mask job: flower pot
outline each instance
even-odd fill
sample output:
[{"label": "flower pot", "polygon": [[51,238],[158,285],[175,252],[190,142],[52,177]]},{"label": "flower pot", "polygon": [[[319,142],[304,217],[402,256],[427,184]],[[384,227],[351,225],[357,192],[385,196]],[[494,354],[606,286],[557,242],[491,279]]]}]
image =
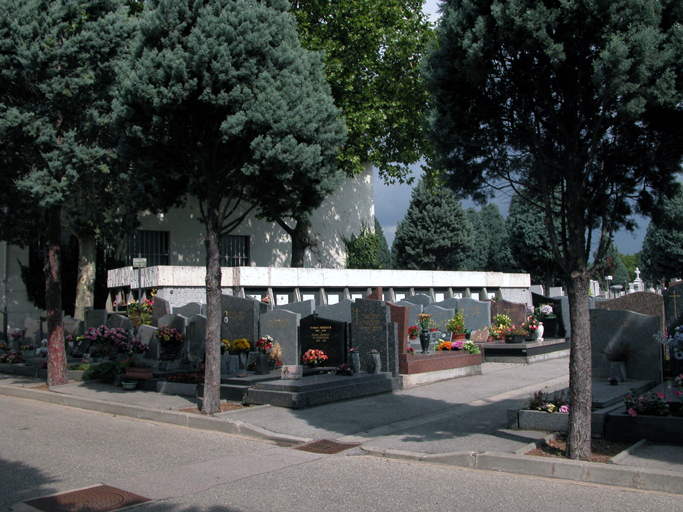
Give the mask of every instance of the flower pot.
[{"label": "flower pot", "polygon": [[133,390],[135,389],[137,385],[137,381],[122,381],[121,384],[124,390]]},{"label": "flower pot", "polygon": [[351,353],[350,362],[353,369],[355,373],[357,373],[361,371],[360,355],[357,353]]},{"label": "flower pot", "polygon": [[422,350],[422,353],[425,354],[429,353],[428,351],[430,340],[430,334],[428,330],[423,329],[420,334],[420,342]]},{"label": "flower pot", "polygon": [[451,340],[452,341],[462,340],[466,340],[467,334],[465,333],[458,334],[452,333]]},{"label": "flower pot", "polygon": [[270,369],[268,357],[264,354],[260,354],[256,356],[255,367],[255,375],[266,375],[270,373]]},{"label": "flower pot", "polygon": [[239,360],[239,368],[242,369],[246,368],[247,363],[248,359],[248,353],[243,351],[238,354]]},{"label": "flower pot", "polygon": [[535,332],[535,339],[540,342],[543,338],[544,334],[544,324],[541,322],[539,322],[539,326]]},{"label": "flower pot", "polygon": [[432,332],[436,332],[440,329],[436,328],[430,328],[429,331]]},{"label": "flower pot", "polygon": [[509,335],[505,337],[505,342],[508,343],[523,343],[524,341],[524,335]]},{"label": "flower pot", "polygon": [[418,338],[418,336],[416,335],[411,335],[410,334],[409,339],[414,340]]},{"label": "flower pot", "polygon": [[127,378],[142,380],[149,379],[153,377],[153,368],[126,367],[125,372]]},{"label": "flower pot", "polygon": [[368,369],[368,373],[375,374],[380,373],[381,371],[381,361],[380,356],[377,352],[377,354],[370,354],[371,358],[370,362],[370,366]]},{"label": "flower pot", "polygon": [[22,351],[22,355],[24,359],[26,359],[34,356],[35,354],[35,350],[30,350],[26,351]]}]

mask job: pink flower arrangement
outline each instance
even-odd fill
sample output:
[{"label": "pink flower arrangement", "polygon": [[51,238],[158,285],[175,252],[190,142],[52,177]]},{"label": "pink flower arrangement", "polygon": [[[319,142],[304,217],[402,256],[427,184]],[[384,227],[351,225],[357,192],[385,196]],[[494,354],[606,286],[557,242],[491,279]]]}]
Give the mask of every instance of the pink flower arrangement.
[{"label": "pink flower arrangement", "polygon": [[322,350],[312,349],[308,349],[302,357],[303,362],[306,364],[320,364],[324,361],[328,359],[328,356]]},{"label": "pink flower arrangement", "polygon": [[273,345],[273,339],[271,336],[265,335],[265,336],[261,338],[255,342],[255,346],[258,350],[267,351],[271,349]]}]

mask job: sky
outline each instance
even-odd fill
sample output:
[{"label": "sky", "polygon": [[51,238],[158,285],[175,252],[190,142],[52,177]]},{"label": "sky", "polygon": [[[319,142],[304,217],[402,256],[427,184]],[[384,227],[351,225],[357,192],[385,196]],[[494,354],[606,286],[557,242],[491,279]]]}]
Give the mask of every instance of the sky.
[{"label": "sky", "polygon": [[[375,169],[374,185],[375,214],[381,225],[389,246],[393,243],[397,224],[403,219],[410,203],[411,193],[413,186],[409,185],[385,185]],[[633,254],[640,251],[642,243],[649,220],[638,216],[637,220],[638,228],[633,234],[623,231],[616,234],[614,238],[620,253],[625,254]],[[438,0],[426,0],[422,10],[430,15],[430,21],[436,22],[438,17]],[[507,216],[510,197],[500,196],[493,200],[499,207],[503,216]],[[422,173],[419,163],[410,167],[416,180]],[[463,201],[463,207],[468,208],[475,205],[470,201]]]}]

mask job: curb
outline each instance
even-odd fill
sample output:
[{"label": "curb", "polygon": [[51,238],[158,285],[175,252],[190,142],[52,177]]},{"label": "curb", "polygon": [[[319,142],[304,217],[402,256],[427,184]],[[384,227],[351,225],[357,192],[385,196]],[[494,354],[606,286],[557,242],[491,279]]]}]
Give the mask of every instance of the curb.
[{"label": "curb", "polygon": [[582,482],[683,495],[683,475],[676,472],[621,466],[590,462],[558,459],[548,460],[541,457],[495,452],[457,452],[438,454],[427,454],[394,450],[384,450],[367,447],[360,447],[369,455],[392,459],[435,463],[460,467]]},{"label": "curb", "polygon": [[130,405],[72,396],[53,392],[16,387],[0,386],[0,394],[86,410],[168,424],[235,435],[261,441],[268,441],[283,447],[297,446],[311,441],[311,439],[279,434],[267,430],[238,420],[199,415],[170,410],[148,409]]}]

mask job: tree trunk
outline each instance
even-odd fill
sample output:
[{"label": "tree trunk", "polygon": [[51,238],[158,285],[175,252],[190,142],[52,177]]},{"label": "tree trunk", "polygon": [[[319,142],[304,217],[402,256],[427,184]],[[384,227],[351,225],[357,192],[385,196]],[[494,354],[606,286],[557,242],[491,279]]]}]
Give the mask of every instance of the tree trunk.
[{"label": "tree trunk", "polygon": [[48,389],[60,385],[67,384],[68,380],[66,358],[63,333],[61,292],[60,245],[61,241],[61,209],[58,205],[49,209],[48,214],[48,245],[47,260],[45,269],[46,279],[46,298],[48,341],[48,364],[47,383]]},{"label": "tree trunk", "polygon": [[94,298],[96,267],[96,241],[93,232],[86,234],[77,234],[79,245],[78,276],[74,318],[80,320],[85,320],[85,309],[94,307]]},{"label": "tree trunk", "polygon": [[568,454],[571,459],[589,460],[591,452],[591,417],[592,395],[592,363],[589,308],[588,293],[590,278],[588,274],[578,271],[573,273],[567,284],[570,310],[571,332],[571,344],[569,376],[570,380],[570,399],[569,422]]},{"label": "tree trunk", "polygon": [[308,216],[303,219],[296,219],[296,224],[291,234],[292,242],[292,247],[291,268],[303,268],[306,249],[311,246],[308,230]]},{"label": "tree trunk", "polygon": [[219,259],[219,234],[221,229],[218,212],[220,203],[216,204],[209,198],[207,202],[206,225],[206,233],[205,244],[207,253],[206,274],[207,316],[205,347],[206,358],[204,392],[202,408],[202,414],[214,414],[220,411],[220,351],[221,309],[221,269]]}]

